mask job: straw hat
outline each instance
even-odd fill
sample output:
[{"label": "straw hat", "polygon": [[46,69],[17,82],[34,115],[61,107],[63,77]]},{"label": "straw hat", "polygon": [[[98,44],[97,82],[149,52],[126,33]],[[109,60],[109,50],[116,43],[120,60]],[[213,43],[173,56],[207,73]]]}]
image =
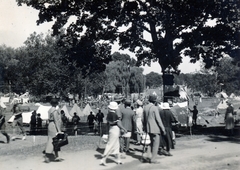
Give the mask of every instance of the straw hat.
[{"label": "straw hat", "polygon": [[137,104],[141,106],[142,105],[143,105],[142,101],[139,100],[139,98],[136,102]]},{"label": "straw hat", "polygon": [[115,102],[110,102],[110,104],[108,106],[109,109],[113,110],[117,110],[118,108],[118,104]]},{"label": "straw hat", "polygon": [[170,109],[169,103],[168,102],[164,102],[162,106],[162,109]]}]

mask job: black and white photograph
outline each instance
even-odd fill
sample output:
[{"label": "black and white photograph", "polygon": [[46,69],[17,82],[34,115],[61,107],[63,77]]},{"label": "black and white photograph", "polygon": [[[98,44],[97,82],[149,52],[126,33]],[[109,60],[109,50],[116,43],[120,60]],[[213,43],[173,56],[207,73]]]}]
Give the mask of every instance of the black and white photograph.
[{"label": "black and white photograph", "polygon": [[240,168],[240,2],[236,0],[0,0],[0,169],[15,170],[156,170],[236,170]]}]

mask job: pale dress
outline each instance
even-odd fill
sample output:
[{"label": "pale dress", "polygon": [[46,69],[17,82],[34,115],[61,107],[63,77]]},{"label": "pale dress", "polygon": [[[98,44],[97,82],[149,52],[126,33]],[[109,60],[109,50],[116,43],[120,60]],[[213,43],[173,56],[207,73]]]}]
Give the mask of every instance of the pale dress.
[{"label": "pale dress", "polygon": [[58,123],[58,127],[60,127],[61,123],[61,117],[59,112],[53,107],[48,111],[49,117],[48,133],[48,137],[46,145],[45,152],[49,154],[52,154],[54,150],[52,142],[53,142],[52,138],[56,136],[57,130],[55,123]]}]

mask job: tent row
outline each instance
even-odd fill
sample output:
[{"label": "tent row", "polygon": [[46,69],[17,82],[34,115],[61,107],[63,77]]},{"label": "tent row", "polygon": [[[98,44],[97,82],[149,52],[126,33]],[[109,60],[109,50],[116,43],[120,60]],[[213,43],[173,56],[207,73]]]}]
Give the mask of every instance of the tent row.
[{"label": "tent row", "polygon": [[[91,111],[94,115],[95,114],[93,110],[91,108],[89,104],[87,104],[85,108],[82,110],[81,111],[80,107],[76,104],[75,103],[69,112],[68,109],[66,105],[65,104],[62,108],[58,108],[59,111],[63,110],[65,113],[66,117],[70,120],[71,120],[75,112],[80,117],[88,116],[90,113]],[[52,106],[46,106],[38,104],[37,103],[38,109],[37,108],[36,112],[41,114],[42,121],[43,120],[47,120],[48,118],[48,112],[51,107]],[[28,124],[30,123],[30,121],[33,110],[28,112],[24,112],[22,113],[23,119],[23,123]],[[14,119],[14,116],[10,116],[12,117],[7,121],[10,123],[12,123]]]}]

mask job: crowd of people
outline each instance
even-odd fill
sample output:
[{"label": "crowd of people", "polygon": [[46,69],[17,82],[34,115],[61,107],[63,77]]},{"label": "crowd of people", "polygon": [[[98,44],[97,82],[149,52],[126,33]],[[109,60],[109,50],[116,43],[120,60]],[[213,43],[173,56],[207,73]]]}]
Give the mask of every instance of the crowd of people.
[{"label": "crowd of people", "polygon": [[[114,154],[116,157],[116,164],[122,164],[121,158],[125,158],[125,154],[128,154],[132,152],[130,148],[130,139],[135,137],[136,145],[142,144],[147,145],[147,149],[143,151],[148,155],[141,160],[154,164],[159,163],[157,158],[159,153],[163,154],[167,156],[172,156],[169,149],[174,149],[173,135],[172,130],[172,123],[178,123],[178,121],[171,111],[171,109],[168,102],[163,103],[162,107],[159,106],[157,100],[157,96],[153,94],[150,94],[147,102],[144,106],[142,101],[140,100],[133,101],[129,99],[124,99],[118,96],[115,97],[113,101],[109,103],[108,109],[108,113],[106,119],[109,125],[108,141],[101,160],[100,164],[105,166],[107,165],[106,161],[110,154]],[[146,133],[149,137],[150,142],[146,144]]]},{"label": "crowd of people", "polygon": [[[122,96],[116,95],[113,101],[110,102],[108,106],[108,112],[106,116],[106,119],[108,127],[108,139],[100,164],[106,166],[109,155],[116,155],[116,164],[122,164],[122,160],[126,155],[132,152],[130,145],[131,145],[130,140],[133,139],[136,141],[133,145],[142,145],[147,147],[142,150],[146,153],[142,160],[154,164],[160,163],[157,158],[160,153],[166,156],[172,156],[170,150],[174,149],[174,145],[172,125],[180,123],[171,111],[171,104],[164,102],[160,107],[156,94],[150,94],[147,101],[125,99]],[[58,159],[60,148],[56,149],[53,144],[53,138],[58,134],[68,133],[67,132],[69,121],[63,110],[60,111],[56,108],[58,104],[58,100],[54,98],[51,101],[51,107],[48,113],[47,135],[48,135],[46,146],[43,152],[45,156],[45,162],[49,162]],[[99,108],[98,112],[95,116],[91,111],[87,118],[88,127],[90,132],[99,133],[101,137],[102,130],[101,129],[104,119],[104,115]],[[22,134],[22,140],[26,140],[26,132],[23,127],[22,114],[18,103],[13,106],[14,121],[12,122],[13,132],[12,140],[16,139],[16,128],[19,128]],[[36,135],[41,132],[42,124],[41,115],[33,111],[30,122],[30,135]],[[233,120],[234,109],[229,101],[225,116],[226,128],[231,133],[234,126],[234,118]],[[5,118],[3,113],[5,108],[0,107],[0,128],[1,132],[6,138],[8,144],[10,141],[10,137],[5,128]],[[75,112],[71,121],[73,125],[73,133],[77,134],[79,126],[78,126],[81,119]],[[189,109],[189,111],[193,113],[193,124],[197,124],[196,118],[197,120],[198,111],[196,106],[193,106],[193,110]],[[149,138],[149,142],[145,141]]]}]

